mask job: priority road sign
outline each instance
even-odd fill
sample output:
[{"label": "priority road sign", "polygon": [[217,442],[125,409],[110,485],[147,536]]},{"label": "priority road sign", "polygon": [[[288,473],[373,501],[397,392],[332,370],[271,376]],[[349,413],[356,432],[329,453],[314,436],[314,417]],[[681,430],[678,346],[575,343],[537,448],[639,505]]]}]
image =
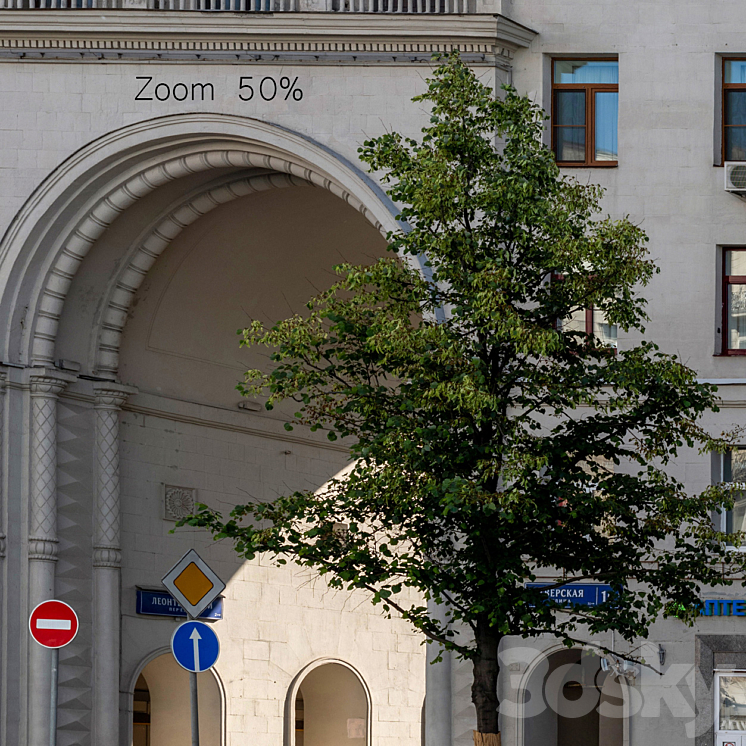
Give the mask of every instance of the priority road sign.
[{"label": "priority road sign", "polygon": [[207,670],[213,666],[219,657],[219,642],[216,634],[209,625],[196,621],[189,621],[182,624],[175,630],[171,642],[171,648],[177,663],[189,672],[198,673]]},{"label": "priority road sign", "polygon": [[197,618],[208,605],[219,596],[221,592],[225,589],[225,585],[206,563],[199,556],[196,551],[192,549],[183,556],[162,580],[163,584],[183,607],[190,617]]},{"label": "priority road sign", "polygon": [[29,628],[34,641],[47,648],[55,649],[63,647],[72,642],[78,631],[79,625],[76,613],[68,604],[57,600],[48,600],[41,603],[34,608],[29,619]]}]

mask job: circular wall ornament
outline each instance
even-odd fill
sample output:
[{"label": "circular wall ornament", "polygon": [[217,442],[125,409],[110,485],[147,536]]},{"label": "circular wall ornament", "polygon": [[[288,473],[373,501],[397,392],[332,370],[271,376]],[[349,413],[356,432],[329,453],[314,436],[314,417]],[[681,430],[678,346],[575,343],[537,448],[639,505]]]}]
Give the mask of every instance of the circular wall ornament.
[{"label": "circular wall ornament", "polygon": [[164,497],[165,519],[175,521],[181,520],[194,512],[195,504],[196,490],[192,488],[188,488],[176,486],[165,485],[164,490]]}]

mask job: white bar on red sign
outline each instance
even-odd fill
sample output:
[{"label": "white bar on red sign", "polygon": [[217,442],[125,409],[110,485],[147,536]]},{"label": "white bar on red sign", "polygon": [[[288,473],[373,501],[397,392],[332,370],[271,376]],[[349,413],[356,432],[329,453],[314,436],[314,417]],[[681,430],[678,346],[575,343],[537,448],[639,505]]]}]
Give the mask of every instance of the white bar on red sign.
[{"label": "white bar on red sign", "polygon": [[38,619],[36,622],[36,629],[48,629],[71,630],[71,620],[47,619]]}]

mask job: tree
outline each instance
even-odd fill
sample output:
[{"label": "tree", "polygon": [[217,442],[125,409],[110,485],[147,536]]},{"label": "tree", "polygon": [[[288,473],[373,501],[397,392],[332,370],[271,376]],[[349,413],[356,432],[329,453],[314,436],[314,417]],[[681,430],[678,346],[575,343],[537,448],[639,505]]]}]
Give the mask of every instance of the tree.
[{"label": "tree", "polygon": [[[510,87],[499,98],[455,55],[435,69],[425,94],[413,100],[430,105],[431,118],[418,141],[393,133],[365,142],[360,158],[380,175],[401,211],[402,229],[388,236],[392,255],[367,266],[340,265],[336,285],[309,301],[308,311],[267,328],[255,321],[245,330],[243,343],[271,349],[271,371],[248,371],[244,393],[268,394],[267,409],[287,399],[299,403],[292,423],[348,440],[353,463],[348,474],[317,492],[298,492],[270,502],[238,505],[227,518],[204,506],[189,522],[235,542],[235,550],[246,559],[264,553],[318,570],[334,588],[366,589],[386,613],[399,613],[432,641],[473,661],[478,743],[498,743],[497,652],[503,636],[552,633],[571,646],[580,636],[613,629],[626,638],[645,637],[652,620],[671,613],[691,622],[701,587],[719,585],[744,568],[744,555],[727,551],[725,537],[713,529],[712,512],[733,504],[723,485],[690,496],[668,468],[682,448],[725,449],[726,441],[709,437],[697,420],[716,406],[715,388],[697,381],[694,372],[647,340],[615,348],[564,320],[590,307],[624,331],[644,332],[645,302],[637,293],[657,271],[646,254],[646,235],[629,220],[599,219],[601,189],[562,175],[542,141],[544,112]],[[555,568],[562,582],[600,580],[613,587],[609,600],[596,608],[563,607],[527,585],[541,568]],[[445,624],[429,612],[426,600],[446,607]],[[422,601],[403,601],[404,588],[415,589]]]}]

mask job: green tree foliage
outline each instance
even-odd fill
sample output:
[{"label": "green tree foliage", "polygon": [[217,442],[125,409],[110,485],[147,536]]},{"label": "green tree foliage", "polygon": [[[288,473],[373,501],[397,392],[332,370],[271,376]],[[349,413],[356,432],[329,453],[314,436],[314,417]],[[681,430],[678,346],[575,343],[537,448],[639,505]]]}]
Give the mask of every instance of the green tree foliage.
[{"label": "green tree foliage", "polygon": [[[721,486],[691,496],[667,468],[682,448],[724,449],[697,424],[701,414],[715,409],[715,388],[697,381],[694,372],[647,340],[616,351],[595,337],[561,323],[575,312],[592,307],[624,331],[644,332],[644,300],[636,293],[657,271],[646,254],[646,235],[629,220],[599,219],[601,189],[562,175],[542,141],[544,112],[510,88],[499,98],[454,55],[434,71],[425,94],[413,100],[429,105],[432,117],[417,141],[393,133],[365,142],[360,158],[381,177],[401,211],[402,229],[389,236],[391,255],[368,266],[340,265],[338,283],[309,302],[308,311],[267,328],[256,322],[244,331],[244,344],[269,348],[273,369],[248,372],[244,393],[269,395],[267,408],[288,399],[299,403],[294,422],[350,443],[352,470],[320,492],[298,492],[270,502],[238,505],[227,519],[204,506],[189,522],[235,542],[236,552],[249,559],[263,553],[315,569],[335,588],[366,589],[387,613],[399,613],[426,636],[474,662],[473,695],[481,734],[498,733],[497,650],[503,636],[551,633],[570,644],[581,636],[613,629],[627,639],[646,636],[651,621],[668,613],[689,618],[702,589],[743,571],[744,555],[726,550],[723,536],[712,529],[712,512],[733,499]],[[594,608],[563,608],[527,586],[542,568],[555,568],[560,579],[607,582],[614,589],[608,602]],[[446,608],[446,624],[429,612],[427,600]]]}]

